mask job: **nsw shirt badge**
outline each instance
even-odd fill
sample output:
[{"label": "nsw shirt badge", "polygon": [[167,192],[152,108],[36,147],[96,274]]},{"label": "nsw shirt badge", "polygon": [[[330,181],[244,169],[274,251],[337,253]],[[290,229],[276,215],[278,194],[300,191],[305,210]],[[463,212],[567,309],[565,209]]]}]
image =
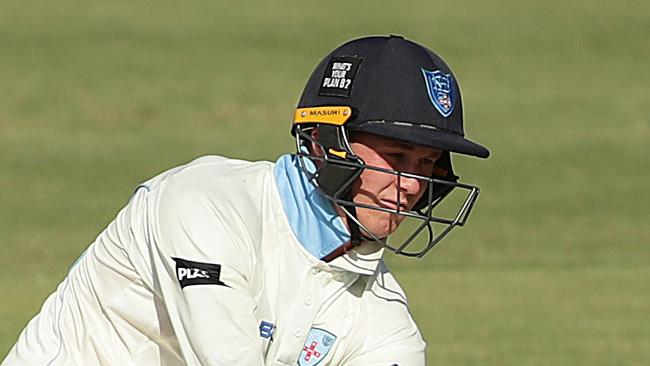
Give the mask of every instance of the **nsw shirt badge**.
[{"label": "nsw shirt badge", "polygon": [[318,328],[311,328],[311,329],[307,337],[302,350],[298,359],[298,366],[314,366],[319,364],[324,359],[331,349],[336,339],[335,335],[325,330]]}]

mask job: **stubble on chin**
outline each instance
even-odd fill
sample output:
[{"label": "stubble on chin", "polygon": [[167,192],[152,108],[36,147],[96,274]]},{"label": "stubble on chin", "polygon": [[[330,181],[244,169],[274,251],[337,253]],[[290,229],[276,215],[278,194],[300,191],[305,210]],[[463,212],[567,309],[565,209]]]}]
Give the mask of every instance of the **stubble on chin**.
[{"label": "stubble on chin", "polygon": [[[362,228],[362,232],[364,236],[371,237],[374,235],[379,238],[384,238],[396,231],[398,227],[404,219],[404,216],[366,208],[356,207],[357,219],[373,234],[371,235],[364,233],[365,229]],[[336,205],[336,210],[338,214],[342,219],[347,229],[349,230],[349,223],[351,220],[340,206]]]},{"label": "stubble on chin", "polygon": [[358,209],[358,217],[361,223],[378,238],[385,238],[397,230],[397,228],[403,219],[403,216],[367,209]]}]

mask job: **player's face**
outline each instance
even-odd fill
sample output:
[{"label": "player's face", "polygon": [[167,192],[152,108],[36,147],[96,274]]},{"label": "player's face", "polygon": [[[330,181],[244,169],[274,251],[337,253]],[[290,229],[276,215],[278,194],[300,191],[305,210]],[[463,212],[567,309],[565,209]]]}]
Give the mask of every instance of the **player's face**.
[{"label": "player's face", "polygon": [[[351,147],[355,154],[359,156],[367,165],[409,173],[426,177],[431,177],[436,161],[440,158],[442,151],[434,148],[412,144],[376,135],[365,133],[359,133],[352,137]],[[427,189],[427,181],[402,176],[398,181],[398,176],[365,168],[360,177],[352,188],[352,199],[356,203],[392,209],[398,208],[402,211],[411,210]],[[380,239],[386,237],[397,229],[404,216],[370,209],[357,208],[357,216],[361,223]]]}]

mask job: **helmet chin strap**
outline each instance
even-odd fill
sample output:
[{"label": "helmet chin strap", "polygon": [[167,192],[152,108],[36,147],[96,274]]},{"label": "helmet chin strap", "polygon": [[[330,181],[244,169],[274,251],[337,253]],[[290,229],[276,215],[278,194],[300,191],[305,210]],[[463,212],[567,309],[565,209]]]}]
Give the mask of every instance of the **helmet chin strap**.
[{"label": "helmet chin strap", "polygon": [[348,224],[351,236],[350,243],[354,246],[360,245],[362,239],[360,230],[359,226],[356,221],[357,219],[358,221],[358,219],[356,211],[356,207],[352,206],[350,209],[350,214],[356,219],[356,220],[352,220],[348,220]]}]

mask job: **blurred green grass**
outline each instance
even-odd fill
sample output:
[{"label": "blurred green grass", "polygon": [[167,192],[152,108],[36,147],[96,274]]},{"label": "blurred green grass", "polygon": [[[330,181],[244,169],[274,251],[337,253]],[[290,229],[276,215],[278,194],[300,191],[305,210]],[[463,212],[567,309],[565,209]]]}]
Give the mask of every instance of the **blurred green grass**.
[{"label": "blurred green grass", "polygon": [[360,35],[398,33],[427,45],[441,53],[457,73],[463,92],[468,135],[492,148],[493,156],[487,161],[458,157],[454,167],[464,181],[479,184],[483,192],[467,227],[455,232],[422,261],[390,257],[389,262],[408,292],[413,313],[429,345],[429,364],[490,365],[644,365],[650,360],[650,269],[649,182],[650,48],[650,5],[640,1],[532,2],[467,0],[453,3],[404,1],[301,3],[282,1],[239,3],[215,1],[90,3],[77,1],[23,3],[5,0],[0,3],[0,250],[0,292],[0,356],[7,352],[24,326],[63,277],[72,262],[125,203],[133,187],[150,176],[204,154],[271,160],[293,148],[288,132],[293,106],[311,69],[327,51],[346,40]]}]

